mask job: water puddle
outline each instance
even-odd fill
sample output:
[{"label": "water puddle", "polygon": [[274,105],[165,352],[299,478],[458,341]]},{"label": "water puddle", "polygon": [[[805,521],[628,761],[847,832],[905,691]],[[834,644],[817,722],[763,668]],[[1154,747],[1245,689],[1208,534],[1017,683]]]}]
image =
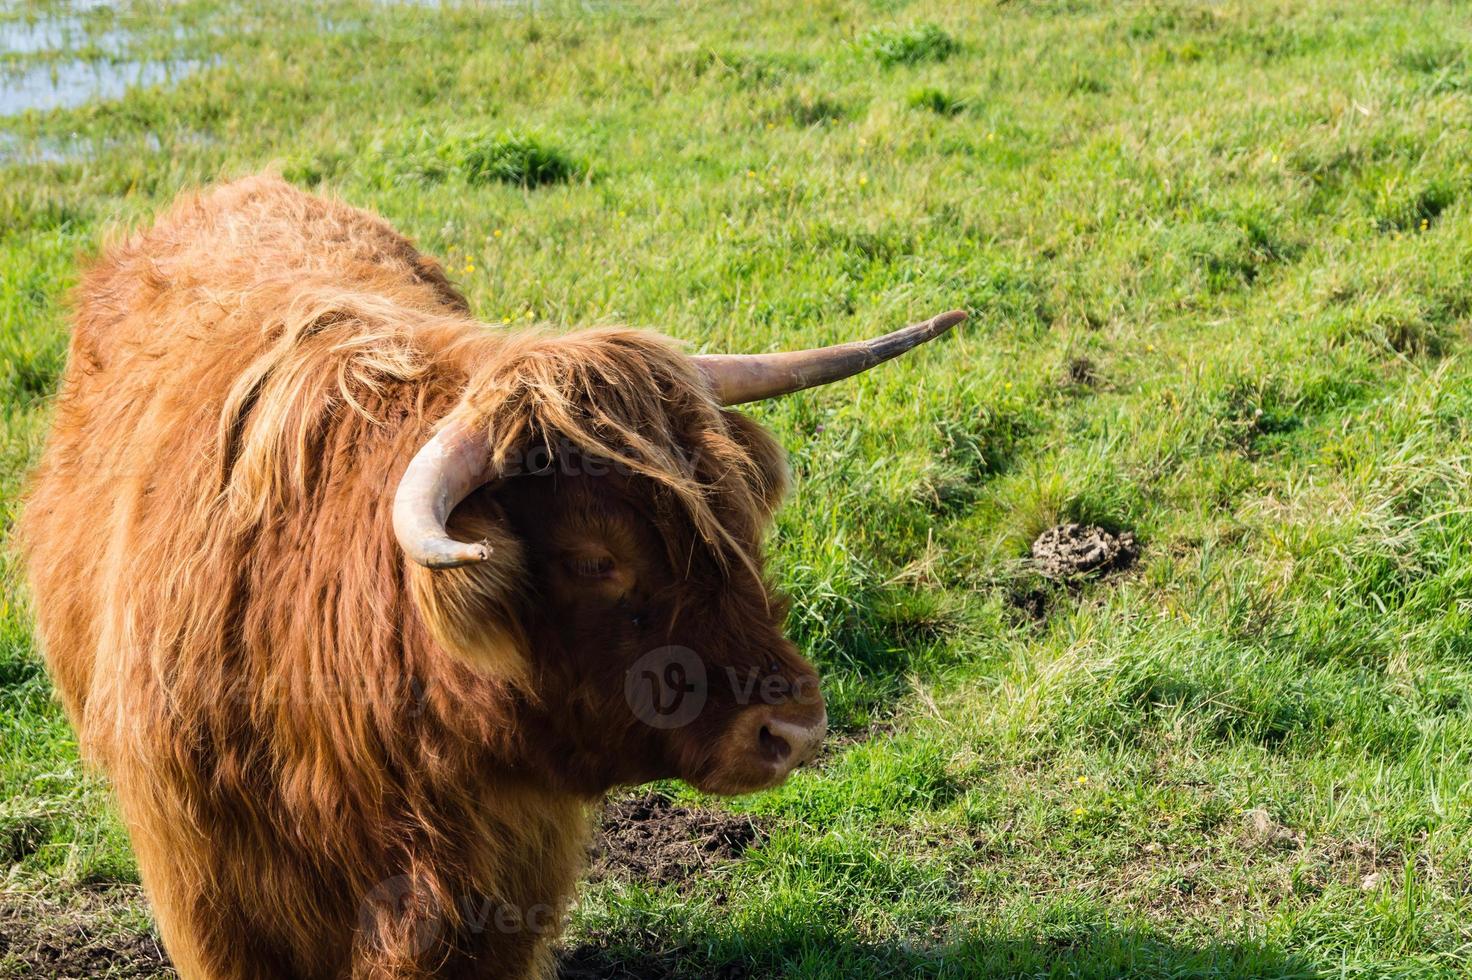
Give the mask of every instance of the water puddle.
[{"label": "water puddle", "polygon": [[[13,133],[0,132],[0,162],[40,164],[82,162],[125,148],[134,153],[156,154],[163,151],[165,144],[156,132],[148,132],[136,137],[112,138],[87,137],[75,134],[66,137],[40,136],[28,139]],[[197,134],[184,137],[184,142],[203,146],[206,141]]]},{"label": "water puddle", "polygon": [[15,134],[0,131],[0,163],[33,164],[57,164],[85,162],[109,153],[120,152],[151,155],[166,152],[173,156],[196,150],[206,150],[217,145],[217,139],[205,133],[188,131],[173,132],[164,137],[151,131],[136,135],[117,137],[91,137],[74,134],[66,137],[40,136],[28,139]]},{"label": "water puddle", "polygon": [[74,59],[66,61],[31,66],[18,72],[8,73],[0,82],[0,116],[14,115],[29,110],[45,111],[75,107],[96,99],[109,100],[119,98],[130,88],[177,82],[203,67],[204,61],[161,62],[143,61],[104,62]]},{"label": "water puddle", "polygon": [[74,159],[67,144],[73,142],[79,143],[76,149],[80,150],[80,141],[67,141],[48,139],[25,140],[12,133],[0,132],[0,162],[57,163]]},{"label": "water puddle", "polygon": [[[74,0],[69,6],[47,15],[0,20],[0,118],[31,110],[43,112],[76,107],[93,100],[109,100],[121,97],[128,89],[175,83],[216,60],[181,59],[165,61],[127,57],[134,35],[107,22],[89,24],[89,17],[107,17],[103,14],[82,15],[110,4],[96,0]],[[185,31],[175,28],[170,32],[175,40],[185,40]]]},{"label": "water puddle", "polygon": [[0,54],[28,55],[56,51],[68,51],[94,47],[104,54],[118,54],[127,48],[128,36],[124,31],[108,30],[92,35],[82,18],[68,15],[43,19],[0,22]]}]

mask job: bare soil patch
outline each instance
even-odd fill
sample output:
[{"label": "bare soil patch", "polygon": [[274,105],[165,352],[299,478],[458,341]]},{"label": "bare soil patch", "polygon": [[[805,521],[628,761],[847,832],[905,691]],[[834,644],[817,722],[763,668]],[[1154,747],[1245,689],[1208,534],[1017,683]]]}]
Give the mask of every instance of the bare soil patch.
[{"label": "bare soil patch", "polygon": [[1083,356],[1074,356],[1067,361],[1060,372],[1059,383],[1062,388],[1091,388],[1099,385],[1100,379],[1097,367],[1091,359]]},{"label": "bare soil patch", "polygon": [[0,893],[0,978],[23,978],[43,977],[58,980],[89,980],[100,977],[140,980],[172,980],[176,975],[155,934],[140,925],[138,913],[144,901],[138,888],[121,887],[96,892],[78,891],[64,901],[27,893]]},{"label": "bare soil patch", "polygon": [[1051,590],[1045,587],[1014,587],[1006,593],[1006,600],[1017,622],[1024,624],[1030,623],[1036,625],[1045,622],[1048,616],[1052,598]]},{"label": "bare soil patch", "polygon": [[764,835],[749,817],[677,805],[668,797],[654,791],[640,796],[609,803],[591,848],[587,880],[623,879],[656,886],[684,884],[715,865],[739,858],[747,848],[764,840]]},{"label": "bare soil patch", "polygon": [[[58,980],[90,980],[101,977],[129,980],[175,980],[176,975],[155,933],[148,926],[143,895],[137,887],[122,886],[98,891],[78,890],[61,899],[28,892],[0,892],[0,980],[43,977]],[[590,851],[589,880],[620,879],[658,886],[691,883],[713,866],[739,858],[746,849],[764,840],[764,835],[748,817],[674,804],[667,796],[654,792],[610,803]],[[567,980],[598,977],[671,980],[710,975],[708,970],[690,972],[668,955],[632,954],[589,941],[561,953],[561,976]],[[727,970],[716,975],[732,980],[744,974]]]}]

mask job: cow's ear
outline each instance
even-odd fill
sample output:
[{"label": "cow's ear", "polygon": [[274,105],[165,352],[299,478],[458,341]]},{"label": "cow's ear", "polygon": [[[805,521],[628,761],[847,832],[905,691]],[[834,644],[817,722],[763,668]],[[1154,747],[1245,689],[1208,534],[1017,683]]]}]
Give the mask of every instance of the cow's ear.
[{"label": "cow's ear", "polygon": [[520,626],[525,578],[524,544],[511,532],[504,512],[488,493],[480,492],[465,501],[453,514],[446,528],[457,541],[484,541],[490,546],[489,560],[457,568],[432,570],[407,561],[410,589],[421,617],[434,638],[450,652],[479,667],[514,680],[524,680],[528,664],[526,636]]}]

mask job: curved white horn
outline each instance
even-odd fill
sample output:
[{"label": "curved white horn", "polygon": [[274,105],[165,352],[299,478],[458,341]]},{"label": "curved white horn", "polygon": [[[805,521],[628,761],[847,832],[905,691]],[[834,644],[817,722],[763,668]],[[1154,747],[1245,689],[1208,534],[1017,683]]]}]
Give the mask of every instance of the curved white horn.
[{"label": "curved white horn", "polygon": [[393,525],[397,540],[409,558],[419,564],[434,569],[456,567],[486,561],[491,548],[487,542],[467,543],[450,538],[445,526],[449,515],[470,493],[489,480],[489,453],[486,435],[452,419],[419,450],[406,469],[398,485],[393,506]]},{"label": "curved white horn", "polygon": [[847,378],[906,352],[940,335],[967,318],[965,311],[953,310],[874,339],[803,351],[743,355],[713,354],[693,357],[722,405],[733,405],[773,397]]}]

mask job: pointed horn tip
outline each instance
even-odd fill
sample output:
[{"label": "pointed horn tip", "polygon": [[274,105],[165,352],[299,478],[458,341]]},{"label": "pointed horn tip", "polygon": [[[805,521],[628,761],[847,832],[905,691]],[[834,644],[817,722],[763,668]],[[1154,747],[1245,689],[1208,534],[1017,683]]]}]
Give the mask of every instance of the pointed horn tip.
[{"label": "pointed horn tip", "polygon": [[920,324],[921,330],[927,335],[927,339],[932,339],[948,331],[953,327],[969,318],[968,314],[965,310],[957,309],[939,314]]},{"label": "pointed horn tip", "polygon": [[489,559],[491,551],[488,542],[483,541],[471,544],[455,542],[458,547],[445,553],[429,557],[422,564],[431,569],[438,570],[463,567],[484,562]]},{"label": "pointed horn tip", "polygon": [[893,340],[905,340],[906,346],[901,350],[907,350],[941,336],[958,324],[968,319],[969,315],[965,310],[957,309],[939,314],[901,329],[891,334],[876,338],[868,343],[882,343]]}]

